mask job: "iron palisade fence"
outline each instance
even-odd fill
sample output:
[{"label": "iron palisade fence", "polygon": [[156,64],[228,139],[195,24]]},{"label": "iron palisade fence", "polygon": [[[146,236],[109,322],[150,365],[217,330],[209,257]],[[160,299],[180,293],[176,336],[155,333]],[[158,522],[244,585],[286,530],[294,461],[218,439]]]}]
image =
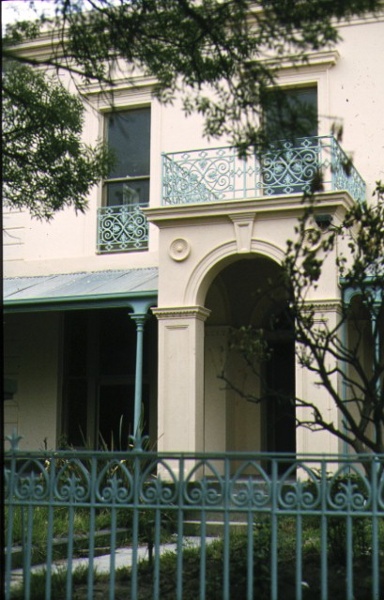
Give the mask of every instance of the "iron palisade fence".
[{"label": "iron palisade fence", "polygon": [[[64,541],[64,581],[63,598],[72,599],[76,590],[76,516],[79,511],[87,515],[86,557],[81,560],[88,567],[84,595],[75,597],[94,598],[97,576],[96,521],[100,511],[108,514],[107,551],[109,564],[106,584],[110,600],[116,597],[116,586],[125,587],[125,598],[183,599],[187,598],[214,599],[255,598],[332,600],[336,597],[359,600],[383,598],[384,526],[384,455],[297,456],[235,453],[205,454],[160,454],[143,450],[140,442],[128,452],[61,451],[43,452],[25,452],[18,449],[18,437],[9,438],[11,449],[5,453],[5,497],[6,517],[5,598],[12,598],[22,585],[22,598],[32,598],[32,572],[43,572],[45,600],[58,597],[52,593],[56,561],[55,521],[58,509],[67,512],[67,535]],[[132,551],[126,578],[117,576],[118,535],[122,517],[130,525],[126,544]],[[43,553],[35,564],[35,522],[37,511],[46,510],[46,539]],[[16,545],[22,546],[21,582],[14,584]],[[196,574],[190,576],[191,539],[196,547]],[[16,540],[17,513],[22,513],[21,542]],[[171,550],[165,564],[161,553],[165,547]],[[164,540],[164,521],[172,524]],[[335,543],[340,545],[340,556],[335,555]],[[361,589],[363,572],[366,586]],[[169,576],[169,564],[174,566]]]}]

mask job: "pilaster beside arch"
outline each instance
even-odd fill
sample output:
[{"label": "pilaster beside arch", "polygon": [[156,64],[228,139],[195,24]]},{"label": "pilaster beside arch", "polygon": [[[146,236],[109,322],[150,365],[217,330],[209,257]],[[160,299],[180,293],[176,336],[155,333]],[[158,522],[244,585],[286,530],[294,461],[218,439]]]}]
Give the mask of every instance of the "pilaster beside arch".
[{"label": "pilaster beside arch", "polygon": [[181,307],[161,307],[151,310],[159,320],[159,358],[158,367],[159,371],[158,392],[158,450],[163,451],[186,451],[195,452],[204,450],[204,322],[211,312],[200,305]]},{"label": "pilaster beside arch", "polygon": [[[331,422],[337,427],[342,427],[341,417],[332,397],[318,381],[318,374],[314,371],[303,367],[296,353],[296,397],[304,399],[309,398],[311,402],[315,404],[322,415],[326,417],[327,421]],[[316,298],[307,302],[308,310],[313,310],[313,323],[315,328],[336,331],[341,318],[341,298]],[[341,451],[341,444],[337,437],[331,435],[324,438],[321,430],[312,431],[300,426],[297,430],[297,453],[307,453],[307,452],[336,454]],[[342,389],[342,379],[340,373],[343,366],[331,352],[327,352],[327,366],[334,389]],[[312,419],[312,410],[308,407],[298,406],[296,410],[296,417],[299,422],[307,421]],[[339,334],[343,336],[343,328]]]}]

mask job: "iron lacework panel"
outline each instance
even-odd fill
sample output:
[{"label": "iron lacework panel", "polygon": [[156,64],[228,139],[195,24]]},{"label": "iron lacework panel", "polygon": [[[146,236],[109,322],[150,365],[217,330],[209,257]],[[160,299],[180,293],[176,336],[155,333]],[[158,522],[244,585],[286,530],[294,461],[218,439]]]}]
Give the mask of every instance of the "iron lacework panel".
[{"label": "iron lacework panel", "polygon": [[142,210],[148,204],[128,204],[105,207],[98,208],[97,240],[97,252],[102,253],[125,252],[131,251],[146,250],[148,247],[148,222]]},{"label": "iron lacework panel", "polygon": [[[116,597],[116,570],[119,552],[118,525],[122,516],[131,526],[126,544],[129,548],[128,574],[124,580],[125,598],[183,599],[187,598],[254,599],[308,598],[304,583],[310,588],[311,599],[331,600],[335,597],[333,585],[337,585],[337,598],[367,598],[378,600],[383,597],[384,487],[384,455],[293,456],[239,453],[202,454],[158,453],[145,451],[139,440],[134,449],[127,452],[61,451],[27,453],[17,449],[18,439],[15,435],[5,456],[6,560],[6,599],[11,598],[16,536],[20,513],[22,526],[23,566],[19,573],[24,587],[24,598],[29,598],[33,571],[43,572],[46,600],[52,597],[53,575],[56,569],[54,535],[57,514],[64,509],[68,518],[65,561],[65,598],[72,599],[78,583],[73,573],[80,559],[83,568],[88,567],[86,582],[88,600],[94,598],[97,585],[96,517],[102,511],[108,512],[108,598],[112,600]],[[37,511],[46,510],[46,545],[42,551],[44,566],[33,566]],[[199,549],[193,580],[192,596],[188,574],[188,521],[192,518],[196,524],[194,539]],[[88,516],[89,539],[81,542],[87,558],[77,559],[75,554],[76,518],[80,512]],[[163,526],[166,516],[173,524],[173,536],[165,549],[174,553],[163,564],[161,556],[164,549]],[[216,568],[210,548],[212,538],[208,531],[213,514],[221,523],[220,533],[215,534],[215,554],[220,556]],[[151,559],[143,565],[142,553],[144,540],[148,540],[149,530],[152,550]],[[243,529],[242,546],[233,530],[233,520],[240,517]],[[332,542],[335,538],[340,547],[340,563],[336,568],[332,556]],[[308,543],[311,563],[316,562],[316,576],[308,585]],[[358,541],[356,537],[363,529],[366,536],[363,555],[357,555]],[[359,585],[362,572],[369,574],[369,588],[361,595]],[[172,562],[173,574],[164,580],[163,569]],[[243,563],[234,569],[233,563],[241,550]],[[288,572],[293,593],[286,596]],[[288,549],[284,544],[288,533],[293,537]],[[238,588],[238,569],[244,588]]]},{"label": "iron lacework panel", "polygon": [[365,197],[365,183],[336,140],[331,136],[299,138],[294,141],[283,141],[270,145],[270,150],[261,157],[249,156],[245,159],[240,159],[235,148],[231,147],[213,148],[184,152],[163,154],[163,205],[171,205],[229,200],[291,194],[299,194],[310,191],[312,180],[321,172],[325,191],[347,190],[355,200],[362,201]]}]

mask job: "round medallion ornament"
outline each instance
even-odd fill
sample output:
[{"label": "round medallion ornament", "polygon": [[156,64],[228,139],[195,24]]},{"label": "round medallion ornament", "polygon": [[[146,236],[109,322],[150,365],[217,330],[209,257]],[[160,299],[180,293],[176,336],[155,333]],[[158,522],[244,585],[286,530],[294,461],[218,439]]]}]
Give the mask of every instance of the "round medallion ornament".
[{"label": "round medallion ornament", "polygon": [[176,238],[170,245],[169,253],[172,259],[176,261],[183,261],[189,256],[190,252],[190,245],[188,241],[182,238]]}]

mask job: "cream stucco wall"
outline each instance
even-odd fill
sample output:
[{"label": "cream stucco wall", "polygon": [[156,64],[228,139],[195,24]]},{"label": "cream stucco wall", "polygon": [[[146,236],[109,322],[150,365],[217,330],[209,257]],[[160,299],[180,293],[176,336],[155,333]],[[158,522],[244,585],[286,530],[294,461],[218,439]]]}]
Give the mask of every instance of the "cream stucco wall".
[{"label": "cream stucco wall", "polygon": [[384,124],[383,111],[384,85],[384,71],[382,67],[382,58],[384,54],[384,16],[382,14],[368,23],[357,21],[339,28],[342,41],[338,44],[339,60],[329,74],[329,110],[326,115],[339,120],[343,126],[343,134],[342,147],[348,152],[352,153],[353,159],[359,171],[367,183],[367,198],[370,198],[376,181],[384,177]]},{"label": "cream stucco wall", "polygon": [[48,449],[55,448],[57,443],[57,428],[58,412],[60,404],[59,387],[59,353],[60,315],[56,313],[36,313],[34,314],[5,314],[4,319],[4,341],[7,351],[5,355],[4,373],[5,377],[15,381],[17,385],[17,390],[5,413],[5,433],[10,434],[14,428],[23,436],[19,448],[38,449],[44,448],[44,439]]}]

